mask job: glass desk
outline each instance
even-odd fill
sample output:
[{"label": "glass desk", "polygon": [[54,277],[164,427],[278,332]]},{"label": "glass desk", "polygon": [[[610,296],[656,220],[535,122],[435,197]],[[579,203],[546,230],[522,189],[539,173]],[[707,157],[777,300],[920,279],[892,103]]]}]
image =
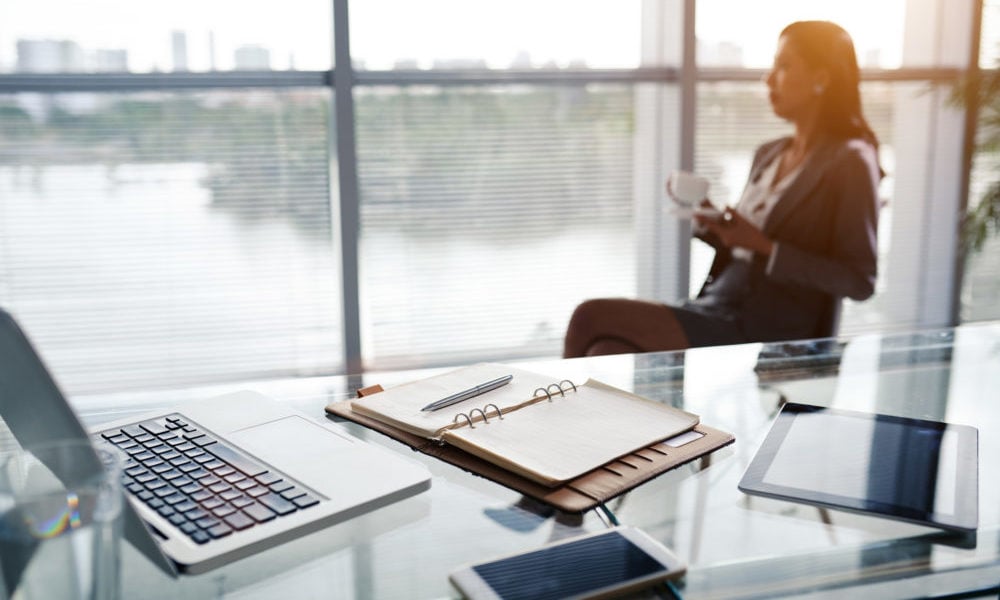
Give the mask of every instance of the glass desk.
[{"label": "glass desk", "polygon": [[[995,597],[1000,583],[1000,323],[916,333],[861,336],[846,341],[824,340],[775,345],[754,344],[666,353],[517,363],[523,367],[559,378],[596,379],[699,414],[705,424],[734,433],[737,442],[703,460],[665,474],[610,502],[604,510],[572,515],[520,508],[517,493],[411,450],[379,434],[345,423],[354,435],[391,448],[427,465],[434,477],[429,491],[202,575],[169,579],[126,544],[123,568],[123,597],[166,598],[303,598],[434,598],[459,596],[448,582],[448,573],[463,564],[536,547],[548,541],[606,528],[612,520],[640,527],[672,549],[690,566],[678,588],[685,598],[859,597],[904,598],[966,593],[963,597]],[[788,401],[967,424],[979,427],[979,530],[975,536],[959,536],[916,525],[745,495],[736,486],[782,404]],[[351,376],[251,382],[206,388],[72,398],[88,425],[234,389],[253,389],[292,404],[322,421],[326,403],[350,397],[356,388],[377,383],[386,387],[432,374],[439,369]]]}]

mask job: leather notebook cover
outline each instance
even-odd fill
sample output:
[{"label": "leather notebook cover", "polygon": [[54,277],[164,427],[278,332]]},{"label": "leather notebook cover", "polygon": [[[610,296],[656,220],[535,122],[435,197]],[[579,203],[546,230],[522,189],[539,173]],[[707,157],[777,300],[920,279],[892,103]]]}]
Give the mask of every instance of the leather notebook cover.
[{"label": "leather notebook cover", "polygon": [[[692,429],[704,435],[677,448],[661,442],[624,456],[556,487],[546,487],[458,448],[413,434],[353,411],[350,399],[329,404],[325,411],[384,434],[418,451],[449,463],[469,472],[483,477],[565,512],[580,513],[606,502],[663,473],[685,464],[734,442],[734,435],[700,424]],[[383,390],[377,385],[358,390],[358,397],[370,396]]]}]

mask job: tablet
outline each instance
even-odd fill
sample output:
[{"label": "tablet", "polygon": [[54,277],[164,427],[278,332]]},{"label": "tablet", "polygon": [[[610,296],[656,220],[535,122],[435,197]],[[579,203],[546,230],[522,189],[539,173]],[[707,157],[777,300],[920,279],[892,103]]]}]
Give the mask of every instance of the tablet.
[{"label": "tablet", "polygon": [[863,513],[961,532],[975,531],[978,524],[978,430],[973,427],[924,420],[786,403],[737,487],[745,493]]}]

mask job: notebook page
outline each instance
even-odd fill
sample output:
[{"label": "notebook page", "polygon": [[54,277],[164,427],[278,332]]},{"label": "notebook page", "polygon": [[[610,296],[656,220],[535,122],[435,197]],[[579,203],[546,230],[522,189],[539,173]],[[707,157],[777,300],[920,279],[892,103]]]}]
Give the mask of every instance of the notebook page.
[{"label": "notebook page", "polygon": [[[432,438],[439,436],[442,430],[453,426],[456,416],[476,408],[482,409],[488,404],[495,404],[505,413],[533,400],[535,390],[555,382],[553,377],[494,363],[482,363],[454,370],[446,373],[396,386],[370,396],[352,401],[351,406],[352,410],[423,437]],[[434,411],[420,411],[424,406],[453,394],[512,373],[513,378],[509,384],[450,406]],[[490,408],[490,415],[495,412]]]},{"label": "notebook page", "polygon": [[442,438],[447,442],[544,485],[551,486],[574,478],[624,455],[656,443],[692,428],[699,422],[696,415],[590,380],[575,393],[571,392],[550,402],[543,401],[505,415],[502,420],[491,418],[488,423],[443,432]]}]

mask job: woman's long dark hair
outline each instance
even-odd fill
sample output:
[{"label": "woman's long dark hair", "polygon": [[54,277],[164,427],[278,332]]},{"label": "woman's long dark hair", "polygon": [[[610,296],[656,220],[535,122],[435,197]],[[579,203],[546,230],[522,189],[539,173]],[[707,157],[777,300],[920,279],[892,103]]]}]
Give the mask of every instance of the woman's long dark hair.
[{"label": "woman's long dark hair", "polygon": [[809,67],[827,71],[830,79],[821,96],[819,126],[824,133],[839,139],[862,138],[878,149],[878,140],[863,115],[860,97],[860,72],[852,39],[844,29],[834,23],[826,21],[798,21],[790,24],[782,30],[780,37],[785,39],[803,59]]}]

